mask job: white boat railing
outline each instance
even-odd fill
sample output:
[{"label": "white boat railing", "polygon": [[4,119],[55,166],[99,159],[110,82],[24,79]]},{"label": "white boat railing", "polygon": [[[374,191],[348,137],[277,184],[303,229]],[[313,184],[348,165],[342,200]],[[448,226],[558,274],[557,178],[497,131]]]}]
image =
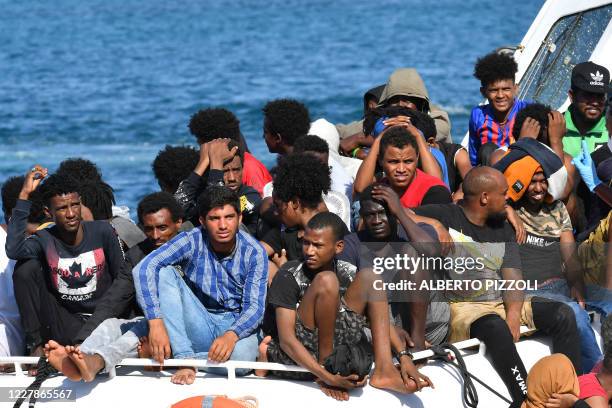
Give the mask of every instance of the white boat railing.
[{"label": "white boat railing", "polygon": [[[300,366],[265,362],[247,361],[229,360],[223,363],[215,363],[207,360],[193,359],[165,359],[163,365],[152,359],[138,358],[125,358],[117,365],[135,367],[158,366],[170,367],[223,368],[227,369],[227,376],[228,380],[232,381],[236,379],[236,369],[255,369],[294,372],[308,372],[308,370]],[[13,364],[15,369],[14,375],[22,377],[26,375],[21,365],[37,364],[39,357],[21,356],[10,356],[0,357],[0,364]],[[485,345],[475,338],[474,338],[452,344],[464,355],[466,350],[478,347],[480,354],[485,354]],[[432,350],[425,350],[413,353],[413,360],[422,360],[435,356]],[[530,334],[536,331],[525,326],[521,326],[521,335]],[[113,377],[117,374],[114,366],[109,372],[109,376]]]}]

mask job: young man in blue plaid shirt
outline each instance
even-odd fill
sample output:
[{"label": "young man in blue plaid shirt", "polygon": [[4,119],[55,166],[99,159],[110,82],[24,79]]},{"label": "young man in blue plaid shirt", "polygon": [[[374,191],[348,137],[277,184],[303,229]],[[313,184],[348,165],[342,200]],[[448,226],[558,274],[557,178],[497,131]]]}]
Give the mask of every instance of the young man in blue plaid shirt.
[{"label": "young man in blue plaid shirt", "polygon": [[[258,348],[257,330],[264,315],[268,273],[268,263],[265,250],[257,240],[239,229],[241,220],[239,200],[235,192],[226,187],[214,186],[207,189],[198,200],[199,219],[201,226],[188,232],[183,232],[141,261],[133,270],[134,279],[138,301],[149,322],[149,341],[153,358],[161,363],[172,354],[177,359],[207,359],[214,362],[223,362],[229,359],[255,361]],[[179,384],[191,384],[195,379],[195,368],[181,368],[173,375],[172,382]],[[212,368],[206,371],[224,373],[226,369]],[[245,375],[249,370],[237,370],[237,375]]]}]

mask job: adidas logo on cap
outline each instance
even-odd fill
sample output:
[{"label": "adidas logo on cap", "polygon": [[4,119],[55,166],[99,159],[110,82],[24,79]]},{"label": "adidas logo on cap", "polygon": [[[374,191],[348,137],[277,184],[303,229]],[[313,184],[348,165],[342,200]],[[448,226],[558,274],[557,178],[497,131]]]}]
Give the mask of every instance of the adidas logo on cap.
[{"label": "adidas logo on cap", "polygon": [[598,71],[597,70],[595,74],[591,73],[590,72],[590,76],[594,80],[589,83],[590,85],[599,86],[604,86],[603,82],[602,81],[604,77],[605,76]]}]

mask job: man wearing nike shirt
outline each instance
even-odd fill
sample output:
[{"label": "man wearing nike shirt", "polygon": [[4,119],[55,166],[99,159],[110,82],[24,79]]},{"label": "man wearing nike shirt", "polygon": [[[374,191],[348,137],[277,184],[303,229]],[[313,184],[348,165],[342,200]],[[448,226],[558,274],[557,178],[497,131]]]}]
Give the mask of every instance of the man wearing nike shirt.
[{"label": "man wearing nike shirt", "polygon": [[100,299],[111,285],[124,260],[117,235],[111,225],[104,221],[81,222],[81,205],[77,184],[72,178],[55,175],[50,175],[41,187],[45,212],[56,223],[51,227],[38,231],[27,239],[24,234],[31,205],[29,196],[47,175],[47,170],[36,165],[27,175],[9,224],[6,251],[9,258],[21,261],[15,269],[13,278],[16,297],[21,316],[28,349],[36,355],[42,345],[51,339],[68,344],[74,344],[74,339],[83,337],[81,331],[86,320],[95,311]]}]

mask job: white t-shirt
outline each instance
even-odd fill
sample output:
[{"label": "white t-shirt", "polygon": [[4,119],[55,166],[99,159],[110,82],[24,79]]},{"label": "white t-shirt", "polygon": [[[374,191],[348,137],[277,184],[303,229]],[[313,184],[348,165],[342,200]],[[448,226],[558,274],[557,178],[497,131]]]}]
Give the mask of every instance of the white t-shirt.
[{"label": "white t-shirt", "polygon": [[7,234],[4,229],[0,227],[0,356],[15,356],[22,355],[24,350],[24,340],[23,331],[21,327],[20,314],[15,299],[13,287],[13,273],[15,261],[8,258],[5,251],[5,247]]},{"label": "white t-shirt", "polygon": [[334,159],[331,155],[329,155],[328,162],[331,172],[331,190],[344,194],[350,202],[352,197],[353,183],[353,178],[349,176],[346,171],[339,162]]}]

